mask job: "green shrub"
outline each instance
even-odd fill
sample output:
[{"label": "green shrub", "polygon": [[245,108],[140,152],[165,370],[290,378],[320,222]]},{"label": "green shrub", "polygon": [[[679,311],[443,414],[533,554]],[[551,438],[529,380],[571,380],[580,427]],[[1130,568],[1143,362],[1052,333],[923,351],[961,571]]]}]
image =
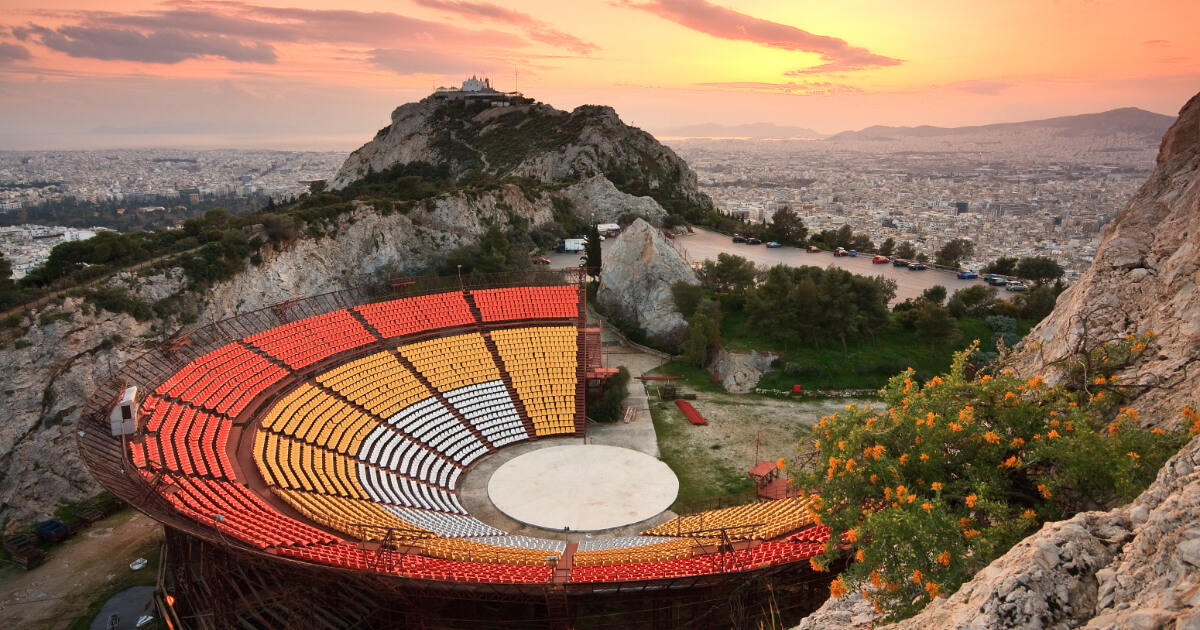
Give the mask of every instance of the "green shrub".
[{"label": "green shrub", "polygon": [[621,418],[621,404],[628,394],[627,386],[631,378],[627,368],[621,367],[616,375],[610,378],[605,391],[600,400],[590,406],[587,411],[588,417],[597,422],[615,422]]}]

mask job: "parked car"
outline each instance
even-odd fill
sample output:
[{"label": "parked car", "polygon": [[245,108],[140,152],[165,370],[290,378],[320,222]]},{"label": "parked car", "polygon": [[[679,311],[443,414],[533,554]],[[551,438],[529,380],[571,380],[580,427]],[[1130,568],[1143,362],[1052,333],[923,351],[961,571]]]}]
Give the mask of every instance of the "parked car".
[{"label": "parked car", "polygon": [[874,264],[882,264],[890,262],[890,260],[887,256],[877,255],[873,257],[871,262]]},{"label": "parked car", "polygon": [[747,243],[747,238],[740,234],[734,234],[732,238],[732,243]]},{"label": "parked car", "polygon": [[957,273],[957,278],[962,279],[976,279],[979,277],[975,272],[966,270],[962,270]]},{"label": "parked car", "polygon": [[759,245],[763,242],[759,239],[754,237],[750,237],[746,239],[746,241],[748,245]]},{"label": "parked car", "polygon": [[1004,286],[1008,283],[1007,279],[1003,277],[998,275],[993,274],[986,277],[986,281],[989,285],[996,286]]},{"label": "parked car", "polygon": [[818,247],[811,245],[809,246],[808,246],[806,251],[809,253],[817,253],[821,251]]},{"label": "parked car", "polygon": [[550,260],[542,256],[535,256],[537,255],[531,257],[531,262],[534,264],[550,264]]},{"label": "parked car", "polygon": [[851,257],[857,257],[857,251],[855,250],[847,250],[847,255]]},{"label": "parked car", "polygon": [[895,258],[897,259],[892,259],[892,263],[894,267],[906,267],[912,262],[905,259],[899,258]]},{"label": "parked car", "polygon": [[783,246],[778,242],[772,241],[773,242],[769,242],[765,245],[769,248],[779,248]]},{"label": "parked car", "polygon": [[663,234],[667,239],[673,239],[675,238],[675,234],[673,232],[669,231],[664,231]]},{"label": "parked car", "polygon": [[1006,285],[1005,290],[1012,292],[1023,292],[1028,290],[1028,286],[1020,282],[1011,282]]},{"label": "parked car", "polygon": [[908,264],[908,269],[911,271],[922,271],[928,268],[925,264],[918,262],[913,262]]},{"label": "parked car", "polygon": [[833,252],[834,257],[842,257],[849,256],[850,252],[840,247]]}]

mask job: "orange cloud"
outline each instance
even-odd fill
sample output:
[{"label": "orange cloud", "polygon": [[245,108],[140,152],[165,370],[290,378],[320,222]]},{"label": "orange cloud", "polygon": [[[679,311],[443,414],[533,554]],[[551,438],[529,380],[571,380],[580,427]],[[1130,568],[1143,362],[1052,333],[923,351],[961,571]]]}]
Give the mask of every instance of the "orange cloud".
[{"label": "orange cloud", "polygon": [[866,49],[850,46],[844,39],[814,34],[795,27],[757,18],[701,0],[656,0],[640,3],[625,0],[622,6],[642,10],[696,31],[723,39],[745,41],[776,49],[818,54],[823,62],[816,66],[794,70],[786,73],[791,76],[860,70],[877,67],[899,65],[902,61],[873,53]]},{"label": "orange cloud", "polygon": [[527,14],[493,4],[458,0],[413,0],[417,5],[467,17],[488,19],[492,21],[514,25],[522,28],[528,37],[536,41],[586,55],[598,49],[596,45],[557,29]]}]

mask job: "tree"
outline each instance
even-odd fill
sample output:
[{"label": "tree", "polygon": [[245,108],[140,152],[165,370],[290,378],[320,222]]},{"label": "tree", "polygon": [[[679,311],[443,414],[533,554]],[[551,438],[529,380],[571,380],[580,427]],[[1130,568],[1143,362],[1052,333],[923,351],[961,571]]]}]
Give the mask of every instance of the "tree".
[{"label": "tree", "polygon": [[916,335],[931,346],[940,346],[957,341],[961,333],[950,314],[949,310],[931,302],[927,302],[920,307],[915,323]]},{"label": "tree", "polygon": [[959,265],[963,259],[973,254],[974,250],[974,243],[967,239],[957,238],[947,242],[937,254],[937,258],[938,264],[955,267]]},{"label": "tree", "polygon": [[705,366],[716,335],[716,324],[713,319],[702,313],[696,313],[688,322],[688,334],[683,346],[683,355],[686,362],[701,368]]},{"label": "tree", "polygon": [[879,253],[884,256],[891,256],[896,246],[894,238],[888,237],[879,248]]},{"label": "tree", "polygon": [[917,254],[915,246],[910,242],[906,241],[901,243],[896,250],[896,256],[899,258],[910,260],[916,257]]},{"label": "tree", "polygon": [[585,250],[586,266],[588,275],[594,278],[600,277],[602,262],[602,253],[600,237],[596,223],[592,223],[589,227],[587,235],[587,240]]},{"label": "tree", "polygon": [[326,190],[326,181],[322,179],[312,180],[309,186],[310,193],[314,195],[322,193]]},{"label": "tree", "polygon": [[941,306],[947,296],[947,288],[941,285],[936,285],[925,290],[922,295],[922,299],[936,305]]},{"label": "tree", "polygon": [[788,205],[775,212],[771,222],[767,227],[764,233],[768,240],[778,242],[785,245],[803,245],[806,239],[808,231],[801,219]]},{"label": "tree", "polygon": [[754,284],[756,272],[754,264],[741,256],[724,253],[720,253],[716,262],[706,261],[701,274],[707,286],[712,289],[726,293],[744,294],[747,289]]},{"label": "tree", "polygon": [[1065,274],[1065,270],[1054,260],[1043,256],[1022,258],[1013,275],[1033,281],[1040,286],[1051,280],[1059,278]]},{"label": "tree", "polygon": [[1017,265],[1018,259],[1014,257],[1002,257],[985,266],[981,271],[982,274],[992,274],[1008,276],[1013,275]]},{"label": "tree", "polygon": [[680,313],[685,319],[689,318],[697,311],[701,301],[705,299],[705,293],[703,287],[681,280],[673,284],[671,288],[674,301],[676,306]]}]

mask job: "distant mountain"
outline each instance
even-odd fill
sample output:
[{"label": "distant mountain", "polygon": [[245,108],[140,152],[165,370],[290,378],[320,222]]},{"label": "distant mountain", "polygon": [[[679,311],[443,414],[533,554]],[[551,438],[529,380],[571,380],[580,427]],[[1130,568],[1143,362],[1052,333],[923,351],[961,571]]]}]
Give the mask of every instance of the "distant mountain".
[{"label": "distant mountain", "polygon": [[661,131],[661,136],[674,137],[713,138],[739,138],[746,137],[756,139],[813,138],[825,138],[826,134],[821,134],[811,129],[797,126],[781,126],[770,123],[758,123],[735,125],[726,125],[714,123],[699,124],[665,129]]},{"label": "distant mountain", "polygon": [[948,128],[930,126],[902,127],[873,126],[857,131],[845,131],[828,138],[833,141],[891,140],[987,134],[1019,134],[1023,132],[1044,132],[1048,129],[1058,136],[1108,136],[1122,134],[1141,136],[1157,144],[1176,118],[1168,116],[1130,107],[1098,113],[1061,117],[1034,121]]}]

